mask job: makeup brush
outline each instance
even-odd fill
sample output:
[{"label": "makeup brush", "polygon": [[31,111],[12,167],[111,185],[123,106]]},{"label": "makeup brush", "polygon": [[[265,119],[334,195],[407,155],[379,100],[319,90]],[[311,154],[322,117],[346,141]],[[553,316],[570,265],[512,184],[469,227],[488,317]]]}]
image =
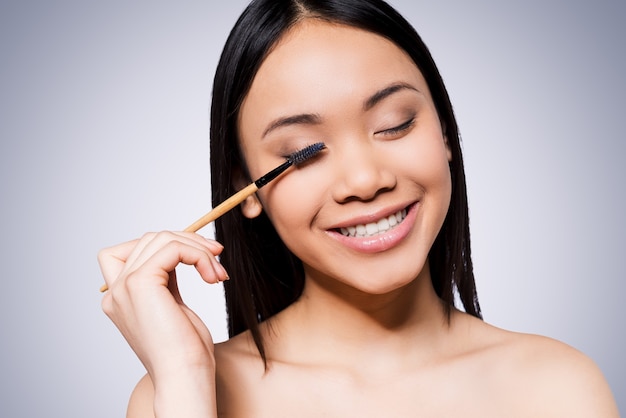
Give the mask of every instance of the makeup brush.
[{"label": "makeup brush", "polygon": [[[315,156],[325,148],[325,143],[319,142],[308,146],[289,155],[284,163],[273,169],[227,199],[189,226],[183,230],[186,232],[195,232],[220,217],[233,208],[241,203],[248,197],[273,180],[293,165],[297,166],[309,160]],[[108,286],[105,284],[100,289],[101,293],[108,290]]]},{"label": "makeup brush", "polygon": [[316,155],[325,148],[325,144],[320,142],[313,144],[291,154],[287,158],[285,162],[256,180],[243,189],[231,196],[184,230],[187,232],[195,232],[209,223],[213,221],[241,203],[241,202],[274,179],[292,165],[299,165],[307,161]]}]

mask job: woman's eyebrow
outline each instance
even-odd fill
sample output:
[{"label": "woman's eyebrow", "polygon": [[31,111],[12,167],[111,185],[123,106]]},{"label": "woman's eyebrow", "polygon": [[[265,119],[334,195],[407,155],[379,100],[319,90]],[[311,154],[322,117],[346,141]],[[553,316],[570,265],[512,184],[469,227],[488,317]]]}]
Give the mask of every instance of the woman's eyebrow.
[{"label": "woman's eyebrow", "polygon": [[397,92],[408,89],[416,92],[421,94],[421,92],[415,87],[405,82],[396,82],[378,91],[371,96],[365,100],[363,107],[365,111],[369,110],[375,106],[380,102],[389,96]]},{"label": "woman's eyebrow", "polygon": [[271,122],[264,131],[262,137],[263,138],[269,134],[272,131],[279,128],[291,125],[313,125],[320,124],[322,120],[321,116],[317,114],[300,114],[284,117],[279,118]]},{"label": "woman's eyebrow", "polygon": [[[292,125],[318,125],[322,123],[322,118],[319,114],[308,113],[304,114],[300,114],[283,117],[278,118],[268,124],[267,128],[264,130],[261,139],[265,138],[268,134],[276,129]],[[386,98],[393,94],[403,90],[411,90],[421,94],[421,93],[416,87],[404,82],[396,82],[378,91],[364,101],[363,108],[365,111],[369,110]]]}]

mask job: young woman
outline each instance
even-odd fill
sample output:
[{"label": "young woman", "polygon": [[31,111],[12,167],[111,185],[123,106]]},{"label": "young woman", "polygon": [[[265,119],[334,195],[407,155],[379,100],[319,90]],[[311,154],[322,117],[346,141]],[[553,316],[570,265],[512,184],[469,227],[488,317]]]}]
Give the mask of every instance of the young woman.
[{"label": "young woman", "polygon": [[[216,242],[193,233],[160,232],[101,251],[99,259],[109,291],[104,295],[103,306],[145,366],[148,374],[140,381],[131,398],[128,417],[282,417],[525,416],[610,417],[619,415],[609,389],[597,367],[579,352],[551,339],[498,330],[482,321],[472,271],[464,171],[457,127],[444,85],[426,47],[409,24],[381,0],[261,0],[252,2],[237,22],[225,46],[215,77],[211,118],[211,156],[213,204],[217,204],[283,161],[286,155],[322,140],[327,148],[313,160],[282,175],[216,222]],[[192,264],[207,283],[224,281],[231,339],[215,346],[203,322],[185,306],[177,290],[175,268],[179,263]],[[458,297],[464,311],[453,305]]]}]

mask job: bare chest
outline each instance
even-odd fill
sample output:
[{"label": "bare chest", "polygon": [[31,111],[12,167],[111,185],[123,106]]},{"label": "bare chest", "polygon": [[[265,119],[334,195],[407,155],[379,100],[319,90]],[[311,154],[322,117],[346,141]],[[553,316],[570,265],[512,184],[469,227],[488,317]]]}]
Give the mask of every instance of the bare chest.
[{"label": "bare chest", "polygon": [[516,416],[511,414],[512,401],[499,395],[502,391],[483,377],[442,371],[427,371],[364,379],[360,376],[326,370],[310,370],[293,374],[286,372],[266,375],[254,384],[240,386],[238,391],[222,398],[220,409],[225,417],[361,417],[445,417],[458,416],[483,418],[487,417]]}]

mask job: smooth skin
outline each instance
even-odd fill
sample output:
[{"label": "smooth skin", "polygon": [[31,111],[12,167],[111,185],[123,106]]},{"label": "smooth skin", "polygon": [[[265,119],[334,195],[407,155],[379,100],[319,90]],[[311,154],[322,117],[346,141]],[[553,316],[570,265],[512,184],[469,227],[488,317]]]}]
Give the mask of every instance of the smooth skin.
[{"label": "smooth skin", "polygon": [[[388,40],[358,29],[305,19],[286,34],[262,65],[239,112],[240,143],[252,178],[281,163],[283,156],[320,140],[328,147],[319,158],[269,184],[242,204],[243,214],[251,218],[265,210],[288,247],[304,262],[306,282],[302,298],[261,325],[269,363],[266,371],[248,331],[214,346],[209,331],[181,301],[173,269],[180,263],[195,265],[202,279],[211,284],[228,278],[216,259],[223,247],[196,234],[163,232],[101,251],[99,258],[109,290],[102,305],[148,370],[131,396],[127,417],[414,417],[618,417],[616,405],[604,377],[592,361],[569,346],[547,338],[504,331],[454,309],[448,322],[443,305],[432,288],[427,254],[444,220],[450,199],[449,151],[446,138],[424,79],[408,56]],[[409,213],[399,226],[373,239],[343,237],[338,228],[368,223],[404,209]]]}]

